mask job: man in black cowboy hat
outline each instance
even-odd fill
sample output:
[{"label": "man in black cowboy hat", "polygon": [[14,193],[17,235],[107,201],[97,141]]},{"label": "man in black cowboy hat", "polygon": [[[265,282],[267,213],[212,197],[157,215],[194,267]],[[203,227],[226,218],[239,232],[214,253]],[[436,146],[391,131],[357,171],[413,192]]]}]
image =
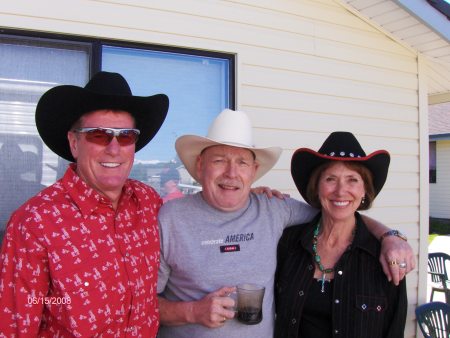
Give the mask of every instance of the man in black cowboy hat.
[{"label": "man in black cowboy hat", "polygon": [[36,123],[39,133],[46,145],[58,155],[72,162],[63,178],[28,201],[13,214],[8,224],[0,262],[0,336],[51,336],[66,337],[107,336],[122,337],[130,335],[146,337],[156,337],[160,317],[157,308],[156,285],[159,254],[159,241],[156,217],[162,202],[157,193],[145,184],[128,179],[135,153],[146,145],[155,135],[164,121],[168,108],[168,97],[162,94],[146,97],[133,96],[125,79],[120,74],[101,72],[95,75],[84,88],[73,86],[59,86],[51,89],[42,96],[36,108]]}]

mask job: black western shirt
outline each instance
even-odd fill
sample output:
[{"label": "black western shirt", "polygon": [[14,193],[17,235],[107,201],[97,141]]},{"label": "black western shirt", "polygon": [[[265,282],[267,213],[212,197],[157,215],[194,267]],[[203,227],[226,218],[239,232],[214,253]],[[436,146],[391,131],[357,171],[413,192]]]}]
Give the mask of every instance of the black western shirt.
[{"label": "black western shirt", "polygon": [[[335,267],[334,282],[331,309],[331,332],[323,337],[362,338],[403,338],[407,311],[406,282],[404,278],[398,287],[388,281],[378,260],[380,253],[380,243],[374,236],[370,234],[358,213],[356,213],[357,229],[352,245],[341,257]],[[321,215],[319,214],[311,223],[287,228],[284,232],[279,242],[277,256],[278,261],[275,284],[276,320],[274,338],[280,338],[299,337],[299,328],[302,322],[302,314],[307,296],[314,279],[314,265],[312,247],[313,231]]]}]

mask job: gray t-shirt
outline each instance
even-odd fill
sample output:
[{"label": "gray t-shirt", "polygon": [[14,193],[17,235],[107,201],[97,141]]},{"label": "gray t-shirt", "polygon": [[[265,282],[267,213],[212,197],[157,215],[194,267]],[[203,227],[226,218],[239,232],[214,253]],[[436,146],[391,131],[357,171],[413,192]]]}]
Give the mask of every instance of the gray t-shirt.
[{"label": "gray t-shirt", "polygon": [[285,227],[306,222],[312,219],[317,211],[308,205],[290,198],[282,200],[274,197],[270,199],[263,194],[251,194],[247,206],[235,212],[224,212],[212,207],[204,201],[201,193],[174,200],[164,204],[159,213],[161,241],[161,264],[158,277],[158,293],[170,301],[189,301],[201,299],[207,294],[224,286],[234,286],[240,283],[254,283],[264,285],[266,289],[263,304],[263,321],[255,325],[245,325],[235,319],[227,321],[223,327],[213,329],[198,325],[191,324],[171,327],[161,326],[159,334],[160,338],[199,338],[203,337],[246,338],[268,338],[273,336],[274,320],[274,275],[276,267],[276,253],[278,241]]}]

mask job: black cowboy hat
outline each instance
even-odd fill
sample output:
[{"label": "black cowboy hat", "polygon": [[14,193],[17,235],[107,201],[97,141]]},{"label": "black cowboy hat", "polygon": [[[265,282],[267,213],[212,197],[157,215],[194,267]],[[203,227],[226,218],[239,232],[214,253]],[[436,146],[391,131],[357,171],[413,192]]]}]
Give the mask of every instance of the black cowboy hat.
[{"label": "black cowboy hat", "polygon": [[69,161],[74,162],[67,137],[67,133],[73,125],[83,114],[102,109],[114,109],[126,111],[134,117],[136,124],[136,128],[141,131],[135,148],[136,152],[143,148],[157,133],[165,119],[168,109],[169,101],[167,95],[159,94],[147,97],[133,96],[129,86],[121,74],[101,71],[94,75],[84,88],[71,85],[63,85],[52,88],[44,93],[37,104],[35,118],[38,131],[45,144],[58,155]]},{"label": "black cowboy hat", "polygon": [[379,150],[367,155],[366,154],[353,134],[349,132],[343,132],[339,131],[331,133],[317,152],[308,148],[300,148],[295,151],[291,160],[291,175],[302,197],[309,203],[306,192],[309,179],[315,168],[326,162],[333,161],[347,161],[360,163],[368,168],[373,176],[373,183],[375,192],[375,196],[380,192],[386,180],[390,161],[390,156],[388,152],[384,150]]}]

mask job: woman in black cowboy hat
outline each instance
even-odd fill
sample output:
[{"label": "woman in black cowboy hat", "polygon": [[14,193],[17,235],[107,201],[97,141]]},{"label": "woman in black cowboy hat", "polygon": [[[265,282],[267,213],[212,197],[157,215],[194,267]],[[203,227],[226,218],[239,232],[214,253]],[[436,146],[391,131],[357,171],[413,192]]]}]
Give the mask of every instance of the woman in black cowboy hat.
[{"label": "woman in black cowboy hat", "polygon": [[[298,149],[293,155],[291,163],[291,174],[300,193],[309,204],[320,209],[321,213],[310,223],[305,226],[295,226],[285,230],[278,246],[278,261],[275,293],[277,310],[275,337],[308,337],[382,338],[403,338],[407,309],[406,283],[404,278],[397,287],[387,280],[379,263],[380,241],[369,233],[358,211],[368,209],[386,181],[390,159],[389,153],[383,150],[366,155],[354,135],[347,132],[334,132],[327,139],[318,152],[305,148]],[[391,261],[390,265],[397,265],[399,269],[406,269],[406,262]]]}]

